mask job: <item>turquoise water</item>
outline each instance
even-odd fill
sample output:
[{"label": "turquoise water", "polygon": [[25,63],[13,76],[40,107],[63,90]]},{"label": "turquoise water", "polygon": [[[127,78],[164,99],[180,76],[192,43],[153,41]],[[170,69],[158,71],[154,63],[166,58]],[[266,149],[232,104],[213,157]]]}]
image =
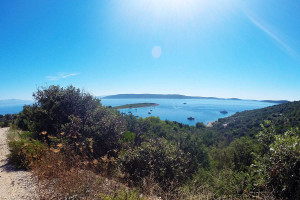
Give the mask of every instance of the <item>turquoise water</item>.
[{"label": "turquoise water", "polygon": [[[120,109],[120,112],[126,113],[130,112],[134,115],[140,117],[157,116],[164,120],[177,121],[185,124],[194,125],[198,122],[202,122],[205,124],[209,122],[217,120],[217,119],[229,116],[237,112],[262,108],[270,106],[275,105],[274,103],[270,103],[257,101],[245,100],[226,100],[204,99],[102,99],[101,101],[103,105],[112,106],[117,106],[126,104],[139,103],[156,103],[160,106],[144,108]],[[194,116],[195,120],[191,121],[186,118]],[[220,111],[225,110],[229,113],[225,114],[221,114]],[[148,114],[149,111],[152,114]]]},{"label": "turquoise water", "polygon": [[[257,101],[243,100],[226,100],[204,99],[102,99],[101,101],[103,105],[110,106],[117,106],[126,104],[139,103],[156,103],[160,106],[143,108],[131,109],[120,109],[120,112],[126,113],[130,112],[134,115],[139,117],[158,116],[163,120],[167,119],[173,121],[177,121],[185,124],[194,125],[198,122],[202,122],[205,124],[209,122],[214,121],[220,118],[229,116],[237,112],[240,112],[246,110],[251,110],[265,107],[275,105],[274,103],[270,103]],[[20,112],[23,108],[23,104],[21,105],[0,105],[0,114],[12,114]],[[228,111],[228,114],[222,114],[219,112],[223,110]],[[191,121],[186,118],[194,116],[195,120]],[[152,114],[148,114],[149,111]]]}]

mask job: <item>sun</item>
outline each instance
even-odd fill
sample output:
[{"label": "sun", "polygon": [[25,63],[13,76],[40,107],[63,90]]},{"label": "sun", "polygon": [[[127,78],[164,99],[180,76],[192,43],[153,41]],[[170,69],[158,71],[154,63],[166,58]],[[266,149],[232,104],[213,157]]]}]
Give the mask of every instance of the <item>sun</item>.
[{"label": "sun", "polygon": [[205,8],[209,1],[199,0],[130,0],[126,1],[118,1],[118,5],[124,12],[125,16],[134,16],[138,15],[143,18],[151,18],[157,20],[157,22],[172,19],[176,20],[181,19],[191,18],[194,16],[199,14]]},{"label": "sun", "polygon": [[188,15],[193,14],[196,10],[194,9],[198,8],[199,3],[203,1],[200,0],[148,0],[144,1],[140,1],[141,3],[143,2],[148,8],[154,14],[161,16],[175,16],[173,15],[184,17]]},{"label": "sun", "polygon": [[151,27],[158,25],[175,26],[181,27],[188,23],[195,24],[199,22],[205,24],[212,24],[218,22],[218,18],[222,19],[228,15],[228,13],[236,12],[236,10],[239,7],[237,1],[239,0],[130,0],[122,1],[112,0],[113,7],[116,9],[114,13],[115,13],[117,18],[123,20],[127,23],[132,23],[139,24],[144,27],[146,26]]}]

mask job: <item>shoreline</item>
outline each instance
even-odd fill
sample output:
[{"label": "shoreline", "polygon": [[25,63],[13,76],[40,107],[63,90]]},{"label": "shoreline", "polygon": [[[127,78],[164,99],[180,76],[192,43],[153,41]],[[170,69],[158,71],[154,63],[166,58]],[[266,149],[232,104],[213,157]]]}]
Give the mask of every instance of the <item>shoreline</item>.
[{"label": "shoreline", "polygon": [[213,123],[217,122],[218,120],[210,122],[209,122],[204,126],[209,127],[213,127]]}]

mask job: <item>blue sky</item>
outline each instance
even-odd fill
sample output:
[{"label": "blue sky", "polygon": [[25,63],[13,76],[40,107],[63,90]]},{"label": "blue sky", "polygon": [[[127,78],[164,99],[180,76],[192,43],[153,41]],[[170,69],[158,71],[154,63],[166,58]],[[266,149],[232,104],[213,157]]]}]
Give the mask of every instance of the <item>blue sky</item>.
[{"label": "blue sky", "polygon": [[300,100],[300,1],[294,0],[244,0],[206,0],[128,0],[124,1],[110,0],[79,1],[75,0],[43,1],[8,1],[0,0],[0,99],[18,98],[23,99],[30,99],[33,92],[40,86],[58,85],[65,86],[72,84],[95,95],[104,95],[124,93],[147,93],[180,94],[200,96],[233,97],[248,99],[277,99]]}]

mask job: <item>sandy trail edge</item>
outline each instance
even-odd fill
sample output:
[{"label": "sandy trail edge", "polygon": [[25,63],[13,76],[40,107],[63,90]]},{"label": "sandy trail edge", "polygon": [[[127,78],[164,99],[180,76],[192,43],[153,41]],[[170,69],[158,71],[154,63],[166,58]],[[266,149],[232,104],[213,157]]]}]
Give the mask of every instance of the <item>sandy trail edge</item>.
[{"label": "sandy trail edge", "polygon": [[29,200],[38,199],[36,193],[36,186],[31,179],[32,175],[30,172],[18,170],[12,166],[8,164],[7,156],[9,153],[9,149],[8,149],[6,132],[10,129],[8,128],[0,128],[0,200]]}]

